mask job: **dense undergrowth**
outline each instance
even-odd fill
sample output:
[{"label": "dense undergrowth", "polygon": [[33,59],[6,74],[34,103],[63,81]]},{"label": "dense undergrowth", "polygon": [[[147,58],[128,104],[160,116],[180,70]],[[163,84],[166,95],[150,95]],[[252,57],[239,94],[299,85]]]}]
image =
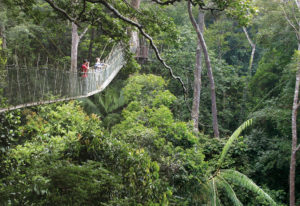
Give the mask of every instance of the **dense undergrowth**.
[{"label": "dense undergrowth", "polygon": [[[177,98],[166,89],[166,82],[160,77],[152,75],[135,75],[130,77],[123,89],[126,105],[122,111],[120,121],[108,129],[104,127],[99,116],[93,114],[87,115],[77,101],[73,102],[43,106],[10,112],[1,115],[1,149],[0,196],[2,205],[200,205],[205,203],[212,204],[210,182],[218,168],[218,158],[226,140],[211,139],[201,133],[197,135],[192,132],[192,123],[175,120],[172,111],[172,105]],[[245,154],[247,147],[244,138],[239,137],[237,142],[231,147],[226,159],[222,164],[223,169],[229,168],[244,172],[249,169],[248,158]],[[263,195],[256,195],[245,190],[247,186],[241,188],[233,180],[232,188],[237,189],[236,193],[239,199],[248,205],[270,205]],[[220,186],[217,199],[225,205],[230,205],[232,200],[229,194]],[[272,196],[277,198],[276,191]]]}]

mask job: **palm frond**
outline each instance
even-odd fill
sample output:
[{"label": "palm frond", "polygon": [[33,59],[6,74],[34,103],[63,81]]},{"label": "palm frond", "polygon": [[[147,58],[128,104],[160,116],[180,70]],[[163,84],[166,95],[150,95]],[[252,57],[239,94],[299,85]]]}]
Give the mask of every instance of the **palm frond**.
[{"label": "palm frond", "polygon": [[88,98],[84,98],[80,99],[81,104],[84,108],[87,113],[94,113],[100,115],[101,115],[101,113],[98,108],[96,104]]},{"label": "palm frond", "polygon": [[229,139],[226,144],[223,148],[220,159],[219,159],[218,163],[218,167],[220,168],[222,163],[224,160],[226,155],[234,140],[237,139],[237,138],[243,130],[252,124],[252,119],[250,119],[246,121],[237,129],[236,129]]},{"label": "palm frond", "polygon": [[[211,198],[211,194],[213,193],[212,190],[211,182],[209,181],[202,182],[201,180],[196,177],[198,185],[193,185],[195,186],[195,190],[193,187],[193,192],[195,193],[199,193],[201,197],[201,201],[204,203],[210,202]],[[197,205],[196,203],[195,205]]]},{"label": "palm frond", "polygon": [[101,110],[106,114],[107,114],[123,106],[125,103],[124,97],[122,92],[117,88],[111,88],[109,89],[98,96],[97,103],[100,107]]},{"label": "palm frond", "polygon": [[214,206],[219,206],[221,205],[220,202],[218,195],[218,193],[216,183],[215,178],[212,178],[210,181],[210,187],[211,201],[211,205]]},{"label": "palm frond", "polygon": [[101,108],[105,113],[106,115],[108,112],[108,106],[110,106],[106,103],[105,99],[106,100],[108,99],[103,98],[100,96],[99,95],[98,102],[98,103]]},{"label": "palm frond", "polygon": [[237,197],[234,191],[230,185],[225,179],[220,176],[215,177],[218,179],[217,184],[218,188],[219,187],[226,193],[228,198],[232,201],[233,205],[237,206],[241,206],[243,205]]},{"label": "palm frond", "polygon": [[227,169],[229,170],[221,170],[220,174],[219,175],[228,181],[245,188],[251,191],[270,202],[271,205],[277,205],[273,199],[265,192],[258,186],[249,178],[245,175],[237,171]]}]

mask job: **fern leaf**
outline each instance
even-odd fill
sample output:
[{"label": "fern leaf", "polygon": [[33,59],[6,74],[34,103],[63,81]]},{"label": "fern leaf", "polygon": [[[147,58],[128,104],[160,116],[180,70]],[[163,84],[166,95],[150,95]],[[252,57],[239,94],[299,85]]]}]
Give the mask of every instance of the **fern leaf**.
[{"label": "fern leaf", "polygon": [[227,142],[223,148],[220,159],[219,159],[218,163],[218,167],[220,168],[223,161],[224,161],[226,154],[227,154],[230,147],[235,139],[237,139],[237,138],[243,130],[252,124],[252,119],[250,119],[246,121],[237,129],[236,129]]},{"label": "fern leaf", "polygon": [[225,179],[220,176],[215,177],[218,178],[217,185],[226,193],[228,198],[232,201],[233,205],[237,206],[241,206],[243,205],[237,197],[234,191],[230,185]]},{"label": "fern leaf", "polygon": [[222,170],[220,174],[220,176],[227,180],[228,181],[234,183],[251,191],[270,202],[271,205],[277,205],[273,199],[265,192],[258,186],[249,178],[245,175],[237,171],[233,170]]}]

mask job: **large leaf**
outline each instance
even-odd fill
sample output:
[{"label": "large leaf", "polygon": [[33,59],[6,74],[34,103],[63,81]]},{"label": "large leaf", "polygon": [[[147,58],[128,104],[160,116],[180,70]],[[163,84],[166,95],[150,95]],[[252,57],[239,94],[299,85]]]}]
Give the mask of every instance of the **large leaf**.
[{"label": "large leaf", "polygon": [[101,94],[97,95],[97,96],[95,99],[97,102],[94,103],[99,105],[97,106],[100,106],[100,110],[106,114],[110,113],[117,109],[121,107],[125,104],[124,95],[123,97],[123,92],[120,92],[120,89],[116,87],[117,88],[110,88]]},{"label": "large leaf", "polygon": [[225,179],[220,176],[217,176],[218,181],[216,181],[218,187],[219,187],[225,192],[227,197],[232,201],[233,205],[237,206],[241,206],[243,205],[237,197],[234,191],[230,185]]},{"label": "large leaf", "polygon": [[215,178],[212,178],[210,181],[210,188],[211,192],[210,190],[211,196],[211,205],[214,206],[219,206],[221,205],[220,202],[218,195],[218,193],[216,183]]},{"label": "large leaf", "polygon": [[100,115],[101,115],[101,112],[99,110],[97,105],[92,101],[88,98],[84,98],[80,99],[80,100],[83,106],[88,113],[94,113]]},{"label": "large leaf", "polygon": [[235,139],[237,139],[237,138],[243,130],[252,124],[252,119],[250,119],[246,121],[237,129],[236,129],[227,142],[222,151],[221,156],[218,162],[218,167],[220,168],[223,161],[224,161],[226,154],[227,154],[230,147]]},{"label": "large leaf", "polygon": [[270,205],[276,205],[275,201],[265,192],[258,186],[249,178],[245,175],[237,171],[233,170],[221,170],[220,174],[219,175],[228,181],[247,189],[253,192],[266,200],[272,204]]}]

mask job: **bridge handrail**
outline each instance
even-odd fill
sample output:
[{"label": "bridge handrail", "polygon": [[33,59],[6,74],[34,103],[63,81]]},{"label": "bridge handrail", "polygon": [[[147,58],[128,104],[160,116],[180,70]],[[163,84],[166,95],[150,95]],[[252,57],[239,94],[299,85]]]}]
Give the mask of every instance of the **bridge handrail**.
[{"label": "bridge handrail", "polygon": [[[118,73],[125,63],[124,52],[122,45],[120,44],[114,47],[107,58],[105,63],[109,65],[106,68],[99,71],[90,71],[86,73],[79,72],[65,71],[57,69],[46,68],[36,69],[26,68],[28,69],[7,69],[7,74],[6,79],[0,86],[0,113],[11,110],[32,106],[52,103],[87,97],[95,94],[104,90]],[[2,102],[6,102],[6,104],[1,104]]]}]

